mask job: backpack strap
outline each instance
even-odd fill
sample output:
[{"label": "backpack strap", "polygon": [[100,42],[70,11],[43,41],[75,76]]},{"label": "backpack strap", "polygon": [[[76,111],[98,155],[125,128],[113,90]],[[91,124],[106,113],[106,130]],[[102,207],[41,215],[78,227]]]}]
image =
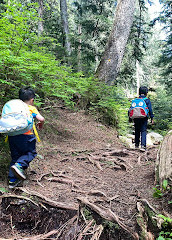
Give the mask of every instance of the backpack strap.
[{"label": "backpack strap", "polygon": [[146,96],[145,98],[141,98],[144,100],[148,99]]},{"label": "backpack strap", "polygon": [[5,141],[6,144],[8,141],[8,134],[5,138],[4,142]]},{"label": "backpack strap", "polygon": [[39,143],[41,140],[40,140],[36,127],[34,122],[33,125],[33,129],[36,137]]}]

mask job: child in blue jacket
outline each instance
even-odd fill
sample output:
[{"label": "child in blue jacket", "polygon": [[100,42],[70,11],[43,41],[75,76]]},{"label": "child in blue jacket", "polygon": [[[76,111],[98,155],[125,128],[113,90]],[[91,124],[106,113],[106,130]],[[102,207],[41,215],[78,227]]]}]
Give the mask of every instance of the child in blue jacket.
[{"label": "child in blue jacket", "polygon": [[[146,118],[136,118],[134,119],[135,135],[135,147],[136,149],[139,148],[140,140],[140,136],[141,138],[141,146],[140,150],[143,151],[147,150],[146,149],[146,139],[147,131],[148,117],[144,117]],[[144,86],[139,88],[139,98],[146,98],[145,100],[144,100],[149,110],[149,116],[151,119],[151,123],[154,124],[154,119],[153,121],[154,115],[152,109],[152,107],[150,99],[147,98],[146,97],[148,92],[148,88]]]}]

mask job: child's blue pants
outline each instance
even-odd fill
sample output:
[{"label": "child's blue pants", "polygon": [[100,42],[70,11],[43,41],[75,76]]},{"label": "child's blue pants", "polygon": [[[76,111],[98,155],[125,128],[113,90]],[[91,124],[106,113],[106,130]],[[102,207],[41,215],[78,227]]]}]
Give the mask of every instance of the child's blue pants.
[{"label": "child's blue pants", "polygon": [[146,146],[146,142],[147,128],[148,118],[142,118],[140,119],[134,119],[135,127],[135,145],[138,146],[139,146],[140,140],[140,135],[141,137],[141,146],[147,147]]},{"label": "child's blue pants", "polygon": [[[29,164],[36,156],[37,155],[36,150],[36,139],[34,135],[28,135],[20,134],[22,135],[10,136],[9,137],[9,145],[11,153],[11,157],[12,159],[10,164],[10,168],[13,164],[14,165],[15,163],[19,163],[22,167],[24,169],[28,168]],[[16,178],[11,169],[11,168],[9,170],[9,178],[12,179],[16,179]]]}]

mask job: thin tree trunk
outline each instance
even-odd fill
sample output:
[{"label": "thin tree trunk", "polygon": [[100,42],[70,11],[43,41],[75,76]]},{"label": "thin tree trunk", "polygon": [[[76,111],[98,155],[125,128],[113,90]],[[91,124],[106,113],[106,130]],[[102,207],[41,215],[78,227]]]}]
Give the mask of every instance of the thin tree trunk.
[{"label": "thin tree trunk", "polygon": [[69,38],[69,28],[68,21],[67,6],[66,0],[60,0],[60,5],[61,17],[63,29],[63,31],[65,38],[65,46],[68,56],[72,55],[71,54],[71,46]]},{"label": "thin tree trunk", "polygon": [[118,0],[118,3],[116,9],[114,22],[112,30],[110,36],[100,63],[97,69],[96,75],[100,80],[105,81],[106,84],[111,85],[113,84],[115,80],[120,69],[120,68],[124,53],[126,44],[129,36],[130,31],[133,21],[135,5],[135,0]]},{"label": "thin tree trunk", "polygon": [[78,35],[80,36],[79,40],[78,51],[77,57],[78,63],[78,71],[82,71],[81,55],[81,50],[82,38],[81,40],[82,28],[80,24],[79,23],[78,30]]},{"label": "thin tree trunk", "polygon": [[140,80],[140,69],[138,60],[136,60],[136,72],[137,86],[137,96],[139,96]]},{"label": "thin tree trunk", "polygon": [[39,5],[38,12],[39,19],[38,26],[38,36],[40,36],[44,30],[43,23],[43,0],[38,0]]}]

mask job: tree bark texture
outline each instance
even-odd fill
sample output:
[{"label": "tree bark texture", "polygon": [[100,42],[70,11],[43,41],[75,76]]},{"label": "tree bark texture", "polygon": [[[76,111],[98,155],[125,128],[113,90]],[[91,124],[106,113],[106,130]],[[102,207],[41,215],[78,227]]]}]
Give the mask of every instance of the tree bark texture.
[{"label": "tree bark texture", "polygon": [[68,21],[67,6],[66,0],[60,0],[60,5],[61,17],[63,29],[63,31],[65,38],[65,46],[68,56],[70,56],[71,52],[71,47],[69,39],[69,28]]},{"label": "tree bark texture", "polygon": [[43,23],[43,0],[38,0],[39,5],[38,12],[39,19],[38,26],[38,36],[40,36],[44,30]]},{"label": "tree bark texture", "polygon": [[103,55],[99,65],[97,69],[96,75],[100,80],[105,81],[106,84],[111,85],[112,85],[115,80],[120,69],[120,68],[124,53],[126,44],[129,36],[130,31],[133,21],[135,5],[135,0],[118,0],[118,3],[116,9],[114,22],[110,36],[106,46],[105,51]]},{"label": "tree bark texture", "polygon": [[82,71],[82,67],[81,56],[81,49],[82,45],[81,47],[82,41],[81,37],[82,33],[82,28],[80,24],[79,23],[78,30],[79,39],[78,52],[77,56],[78,68],[78,72],[81,71]]},{"label": "tree bark texture", "polygon": [[136,60],[136,72],[137,86],[137,96],[139,96],[140,80],[140,68],[138,60]]},{"label": "tree bark texture", "polygon": [[171,184],[172,182],[172,129],[164,138],[162,142],[158,152],[157,157],[155,168],[156,177],[156,181],[162,186],[163,180],[167,179],[168,181],[169,179]]}]

